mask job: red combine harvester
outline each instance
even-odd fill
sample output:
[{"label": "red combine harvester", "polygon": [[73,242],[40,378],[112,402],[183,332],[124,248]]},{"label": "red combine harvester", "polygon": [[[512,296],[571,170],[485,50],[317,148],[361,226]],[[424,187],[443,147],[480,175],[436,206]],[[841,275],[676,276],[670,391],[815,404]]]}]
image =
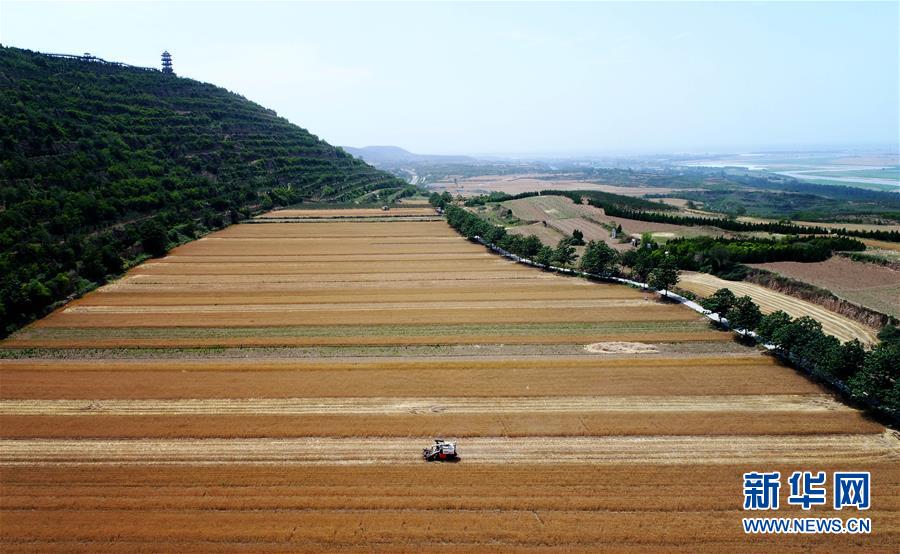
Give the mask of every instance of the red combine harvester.
[{"label": "red combine harvester", "polygon": [[444,441],[443,439],[435,439],[435,444],[430,447],[423,450],[423,459],[428,462],[437,461],[458,461],[459,459],[457,452],[456,443]]}]

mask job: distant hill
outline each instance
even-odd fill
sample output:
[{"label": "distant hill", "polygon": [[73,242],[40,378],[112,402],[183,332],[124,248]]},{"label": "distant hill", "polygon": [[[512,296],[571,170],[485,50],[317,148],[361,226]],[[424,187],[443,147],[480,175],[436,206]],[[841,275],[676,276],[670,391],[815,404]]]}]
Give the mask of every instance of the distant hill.
[{"label": "distant hill", "polygon": [[473,163],[477,159],[467,156],[441,155],[425,155],[412,153],[402,148],[395,146],[368,146],[360,148],[348,147],[344,146],[344,150],[354,156],[374,165],[381,166],[393,166],[403,164],[420,164]]},{"label": "distant hill", "polygon": [[405,190],[407,184],[350,156],[267,109],[222,88],[148,69],[118,66],[97,61],[58,58],[21,49],[0,47],[0,336],[42,314],[57,301],[102,282],[146,255],[162,255],[168,246],[245,217],[255,210],[305,201],[347,202],[382,191],[381,200]]}]

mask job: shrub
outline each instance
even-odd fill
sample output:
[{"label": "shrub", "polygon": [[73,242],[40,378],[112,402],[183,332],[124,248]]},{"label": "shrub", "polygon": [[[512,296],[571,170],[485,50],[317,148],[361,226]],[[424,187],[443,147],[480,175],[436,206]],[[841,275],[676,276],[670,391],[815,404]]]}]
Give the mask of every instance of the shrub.
[{"label": "shrub", "polygon": [[578,229],[574,229],[572,233],[572,237],[569,243],[574,246],[580,246],[585,245],[584,236],[582,232]]},{"label": "shrub", "polygon": [[144,226],[141,231],[141,242],[145,251],[153,257],[161,257],[166,254],[168,247],[168,237],[164,228],[158,222],[153,222]]}]

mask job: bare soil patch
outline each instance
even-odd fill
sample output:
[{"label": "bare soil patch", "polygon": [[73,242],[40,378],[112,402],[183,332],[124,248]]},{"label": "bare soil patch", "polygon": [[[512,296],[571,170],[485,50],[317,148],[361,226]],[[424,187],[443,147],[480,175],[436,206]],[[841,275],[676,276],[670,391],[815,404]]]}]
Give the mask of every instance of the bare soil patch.
[{"label": "bare soil patch", "polygon": [[636,342],[599,342],[585,346],[586,352],[601,354],[641,354],[654,353],[658,352],[658,348],[653,345]]}]

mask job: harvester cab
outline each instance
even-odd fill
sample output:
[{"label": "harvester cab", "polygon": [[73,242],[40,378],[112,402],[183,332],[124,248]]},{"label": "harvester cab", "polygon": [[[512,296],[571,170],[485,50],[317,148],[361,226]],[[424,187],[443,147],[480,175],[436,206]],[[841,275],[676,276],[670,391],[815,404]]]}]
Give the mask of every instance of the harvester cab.
[{"label": "harvester cab", "polygon": [[455,442],[449,442],[442,439],[435,439],[435,444],[428,448],[423,449],[423,459],[428,462],[435,461],[458,461],[459,459]]}]

